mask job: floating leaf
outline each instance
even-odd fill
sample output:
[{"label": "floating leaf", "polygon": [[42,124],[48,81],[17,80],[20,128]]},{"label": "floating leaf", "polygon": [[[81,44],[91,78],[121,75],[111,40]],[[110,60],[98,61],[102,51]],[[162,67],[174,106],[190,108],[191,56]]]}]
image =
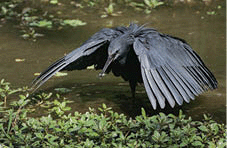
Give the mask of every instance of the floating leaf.
[{"label": "floating leaf", "polygon": [[215,15],[218,14],[214,11],[207,11],[207,15]]},{"label": "floating leaf", "polygon": [[28,25],[32,26],[41,27],[52,28],[52,22],[51,21],[43,20],[42,21],[34,22],[33,22]]},{"label": "floating leaf", "polygon": [[86,22],[81,22],[83,21],[75,19],[71,20],[67,19],[63,21],[63,26],[64,24],[69,25],[73,27],[81,26],[86,25]]},{"label": "floating leaf", "polygon": [[23,59],[18,58],[14,60],[16,61],[14,62],[24,62],[25,61],[24,57]]},{"label": "floating leaf", "polygon": [[25,39],[27,39],[31,36],[28,34],[24,34],[20,36],[23,37]]},{"label": "floating leaf", "polygon": [[54,75],[57,77],[65,76],[69,74],[68,73],[58,72]]},{"label": "floating leaf", "polygon": [[34,73],[34,76],[38,76],[42,73]]},{"label": "floating leaf", "polygon": [[101,18],[105,18],[109,15],[105,14],[100,16]]},{"label": "floating leaf", "polygon": [[51,0],[50,3],[51,4],[57,4],[58,2],[58,0]]},{"label": "floating leaf", "polygon": [[65,88],[55,88],[54,90],[61,93],[67,93],[73,91],[71,89]]},{"label": "floating leaf", "polygon": [[94,65],[90,65],[92,66],[88,66],[87,69],[94,69],[95,68]]},{"label": "floating leaf", "polygon": [[36,20],[40,17],[36,16],[25,16],[24,19],[25,20],[29,22],[31,22]]},{"label": "floating leaf", "polygon": [[39,37],[43,37],[44,35],[45,34],[35,33],[33,36],[34,38]]}]

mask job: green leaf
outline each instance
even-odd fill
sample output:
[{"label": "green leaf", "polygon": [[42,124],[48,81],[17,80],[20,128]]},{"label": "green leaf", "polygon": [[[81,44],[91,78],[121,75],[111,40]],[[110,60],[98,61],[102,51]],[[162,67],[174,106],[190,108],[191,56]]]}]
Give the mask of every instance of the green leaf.
[{"label": "green leaf", "polygon": [[85,69],[95,69],[95,66],[93,65],[89,66]]},{"label": "green leaf", "polygon": [[144,119],[146,119],[147,115],[146,117],[146,113],[144,109],[145,108],[141,108],[141,112]]},{"label": "green leaf", "polygon": [[151,7],[151,3],[150,0],[144,0],[144,3],[150,7]]},{"label": "green leaf", "polygon": [[158,140],[159,142],[160,134],[158,131],[154,131],[154,133],[152,137],[153,140],[157,142]]},{"label": "green leaf", "polygon": [[207,11],[207,15],[216,15],[217,14],[216,11]]},{"label": "green leaf", "polygon": [[75,20],[71,20],[67,19],[63,21],[63,24],[69,25],[73,27],[81,26],[86,25],[86,22],[82,22],[81,20],[73,19]]},{"label": "green leaf", "polygon": [[32,26],[41,27],[48,28],[52,28],[52,22],[50,21],[45,20],[41,20],[41,21],[36,22],[32,22],[28,25]]},{"label": "green leaf", "polygon": [[58,2],[58,0],[50,0],[50,4],[57,4]]},{"label": "green leaf", "polygon": [[25,20],[28,22],[32,22],[38,19],[40,17],[36,16],[25,16],[24,19]]},{"label": "green leaf", "polygon": [[44,137],[43,133],[37,132],[39,133],[35,133],[36,137],[40,139],[43,139]]},{"label": "green leaf", "polygon": [[208,130],[206,126],[202,125],[198,127],[201,131],[206,132],[208,132]]},{"label": "green leaf", "polygon": [[208,144],[209,144],[209,148],[216,148],[215,142],[214,144],[213,142],[209,141]]},{"label": "green leaf", "polygon": [[65,88],[55,88],[54,90],[61,93],[67,93],[73,91],[71,89]]},{"label": "green leaf", "polygon": [[195,141],[191,144],[194,146],[198,146],[202,147],[204,145],[199,141]]},{"label": "green leaf", "polygon": [[13,109],[9,110],[9,119],[7,131],[7,134],[9,134],[10,129],[11,129],[13,117],[13,110],[11,110]]},{"label": "green leaf", "polygon": [[103,103],[102,105],[103,109],[106,109],[106,107],[107,109],[106,104]]},{"label": "green leaf", "polygon": [[187,143],[183,142],[181,142],[180,145],[180,147],[184,147],[188,145]]},{"label": "green leaf", "polygon": [[54,75],[57,77],[67,76],[68,74],[69,73],[62,72],[58,72]]},{"label": "green leaf", "polygon": [[107,12],[110,16],[112,14],[114,9],[113,10],[113,5],[114,4],[110,3],[107,9]]}]

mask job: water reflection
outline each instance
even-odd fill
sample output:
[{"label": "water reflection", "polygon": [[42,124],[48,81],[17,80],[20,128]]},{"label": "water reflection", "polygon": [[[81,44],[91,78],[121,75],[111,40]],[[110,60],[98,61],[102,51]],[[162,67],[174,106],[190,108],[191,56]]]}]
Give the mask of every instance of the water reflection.
[{"label": "water reflection", "polygon": [[[138,22],[139,24],[150,23],[148,26],[156,28],[161,32],[166,33],[183,38],[193,47],[216,77],[219,83],[219,88],[214,91],[210,91],[197,97],[195,101],[191,101],[190,104],[184,103],[183,107],[177,107],[172,110],[169,106],[163,111],[177,113],[180,108],[187,114],[191,116],[195,119],[201,119],[203,113],[208,113],[212,115],[215,120],[225,122],[225,99],[226,95],[225,60],[225,10],[221,9],[218,15],[212,16],[206,15],[206,10],[197,10],[190,8],[178,7],[180,8],[160,8],[154,11],[149,15],[129,11],[127,16],[112,17],[104,19],[97,19],[97,17],[87,16],[83,19],[89,24],[85,26],[67,30],[40,32],[45,34],[45,37],[39,39],[35,43],[19,38],[18,30],[11,24],[0,27],[0,60],[0,71],[1,77],[12,83],[13,86],[19,87],[29,85],[34,77],[34,73],[42,71],[44,69],[57,59],[76,48],[87,39],[95,32],[104,27],[111,26],[127,25],[131,22]],[[140,114],[140,107],[144,107],[150,115],[155,113],[150,104],[143,87],[141,86],[137,89],[136,100],[132,100],[129,86],[121,78],[117,78],[112,75],[108,75],[102,79],[97,78],[99,72],[92,70],[87,70],[83,71],[78,71],[70,72],[68,76],[60,78],[53,78],[40,89],[47,90],[63,87],[74,90],[64,95],[75,102],[72,106],[74,110],[85,112],[89,106],[96,107],[103,103],[114,108],[114,110],[125,113],[128,115],[133,116]],[[15,61],[16,58],[24,58],[26,61],[17,63]]]}]

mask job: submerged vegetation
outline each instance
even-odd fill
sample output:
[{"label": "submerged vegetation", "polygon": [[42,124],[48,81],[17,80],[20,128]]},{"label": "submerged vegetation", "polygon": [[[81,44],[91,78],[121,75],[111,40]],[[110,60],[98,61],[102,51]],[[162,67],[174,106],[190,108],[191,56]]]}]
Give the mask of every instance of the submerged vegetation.
[{"label": "submerged vegetation", "polygon": [[156,0],[144,0],[144,1],[140,3],[136,2],[131,2],[129,5],[135,8],[135,10],[143,11],[144,9],[144,12],[148,14],[151,13],[151,9],[153,9],[159,6],[164,4],[164,2]]},{"label": "submerged vegetation", "polygon": [[[118,16],[124,13],[121,10],[133,8],[136,11],[140,11],[144,12],[148,14],[152,12],[152,10],[162,5],[169,5],[177,2],[180,0],[177,0],[170,2],[166,0],[145,0],[141,1],[133,0],[84,0],[75,1],[73,0],[66,1],[56,0],[36,0],[32,1],[20,0],[6,0],[0,3],[0,17],[2,24],[8,20],[13,20],[19,23],[17,26],[23,34],[20,36],[26,39],[30,39],[36,41],[37,37],[41,37],[45,35],[37,32],[42,29],[60,30],[67,27],[67,26],[74,27],[86,25],[86,22],[77,17],[89,13],[96,13],[102,18],[114,16]],[[218,5],[216,10],[207,11],[207,15],[217,15],[217,10],[222,7]],[[72,12],[68,12],[69,6]]]},{"label": "submerged vegetation", "polygon": [[[75,147],[73,146],[81,147],[158,147],[199,147],[224,148],[226,145],[226,128],[224,124],[220,124],[214,121],[205,114],[203,121],[193,121],[190,117],[188,118],[180,111],[178,116],[171,114],[167,115],[163,113],[149,117],[143,108],[141,110],[141,115],[137,116],[133,119],[113,111],[112,109],[103,104],[98,110],[91,108],[86,113],[70,112],[71,108],[66,105],[71,102],[65,98],[57,94],[45,93],[30,94],[27,87],[15,89],[12,89],[9,83],[2,80],[0,86],[1,99],[0,106],[1,117],[0,120],[0,147]],[[7,98],[14,98],[14,101],[7,107],[4,105]],[[43,113],[36,115],[39,110],[43,110]]]}]

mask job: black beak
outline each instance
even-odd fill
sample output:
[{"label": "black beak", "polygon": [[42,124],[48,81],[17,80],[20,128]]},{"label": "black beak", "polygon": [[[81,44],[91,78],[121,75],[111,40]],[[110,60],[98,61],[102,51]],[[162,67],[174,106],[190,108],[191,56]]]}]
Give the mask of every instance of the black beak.
[{"label": "black beak", "polygon": [[104,76],[106,71],[108,67],[114,59],[114,58],[112,55],[110,58],[109,56],[105,64],[101,73],[99,73],[99,77],[103,77]]}]

